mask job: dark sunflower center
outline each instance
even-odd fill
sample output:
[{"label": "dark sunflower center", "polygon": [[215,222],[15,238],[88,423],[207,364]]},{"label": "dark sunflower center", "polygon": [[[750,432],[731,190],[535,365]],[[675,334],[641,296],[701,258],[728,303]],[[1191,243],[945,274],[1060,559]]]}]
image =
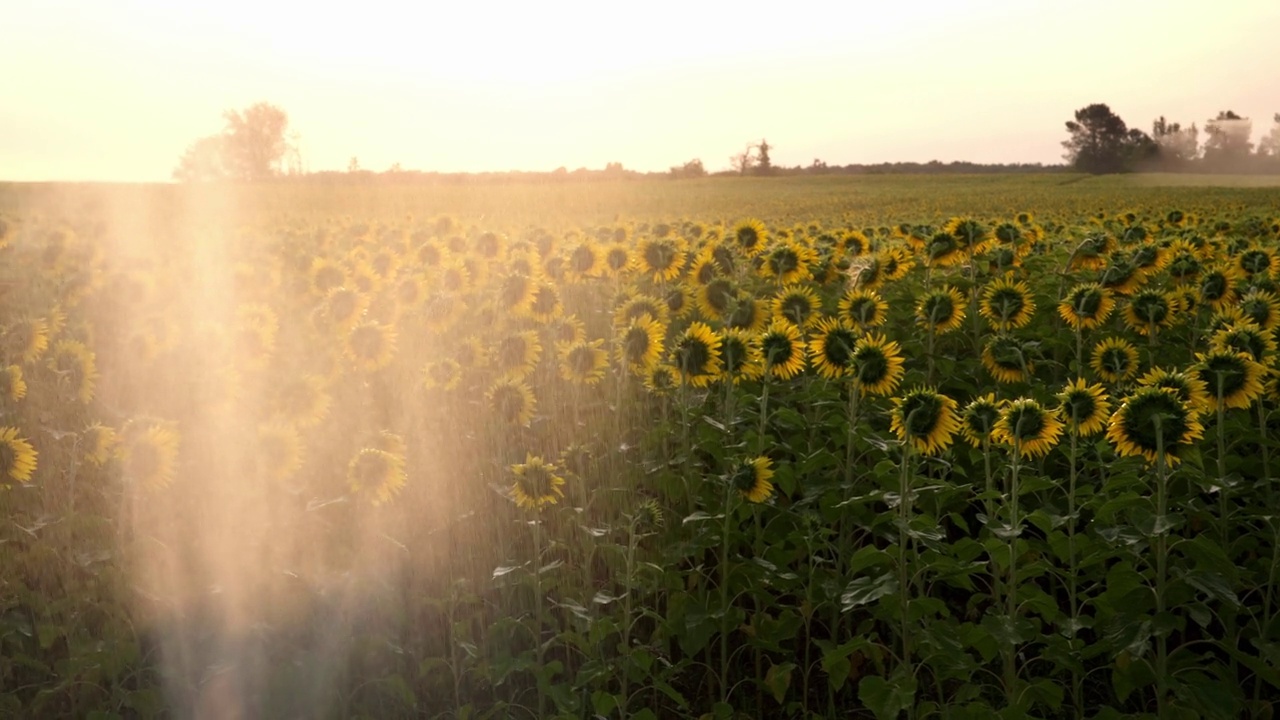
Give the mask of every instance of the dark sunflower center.
[{"label": "dark sunflower center", "polygon": [[1020,315],[1026,305],[1026,299],[1021,291],[1014,288],[1001,288],[992,294],[989,304],[994,312],[1001,320],[1008,321],[1013,319]]},{"label": "dark sunflower center", "polygon": [[739,337],[729,336],[724,339],[721,350],[722,358],[726,372],[730,374],[737,374],[746,364],[749,352],[747,346]]},{"label": "dark sunflower center", "polygon": [[730,477],[730,482],[735,490],[744,493],[750,493],[755,487],[757,483],[757,472],[755,466],[750,463],[741,463],[733,472]]},{"label": "dark sunflower center", "polygon": [[901,408],[903,423],[909,435],[916,437],[927,437],[933,432],[941,420],[943,405],[941,398],[932,393],[918,393],[907,396],[903,401]]},{"label": "dark sunflower center", "polygon": [[763,356],[770,365],[782,365],[790,362],[796,352],[796,345],[790,338],[780,333],[769,333],[764,336],[761,343]]},{"label": "dark sunflower center", "polygon": [[755,248],[759,244],[760,238],[758,232],[754,227],[741,227],[736,234],[736,241],[739,247],[748,250]]},{"label": "dark sunflower center", "polygon": [[534,313],[538,315],[547,315],[554,312],[558,298],[554,289],[545,286],[539,288],[535,291],[534,298],[531,308]]},{"label": "dark sunflower center", "polygon": [[1091,319],[1097,316],[1101,307],[1103,299],[1102,291],[1095,289],[1088,289],[1077,292],[1072,300],[1071,306],[1074,313],[1077,317],[1084,319]]},{"label": "dark sunflower center", "polygon": [[572,251],[569,260],[570,267],[576,272],[583,273],[590,271],[594,267],[596,260],[596,255],[591,247],[584,245],[580,245]]},{"label": "dark sunflower center", "polygon": [[864,385],[874,385],[882,381],[888,374],[890,367],[889,359],[881,347],[868,345],[857,351],[852,359],[856,367],[856,375],[859,382]]},{"label": "dark sunflower center", "polygon": [[928,256],[932,259],[938,259],[946,256],[958,249],[959,245],[957,239],[948,233],[938,233],[931,238],[927,248]]},{"label": "dark sunflower center", "polygon": [[1169,264],[1169,271],[1172,276],[1183,278],[1197,274],[1201,269],[1201,264],[1199,260],[1192,255],[1185,253],[1181,253]]},{"label": "dark sunflower center", "polygon": [[7,482],[11,479],[10,475],[16,466],[17,460],[17,455],[15,450],[10,446],[8,442],[0,442],[0,482]]},{"label": "dark sunflower center", "polygon": [[1015,340],[1005,337],[996,337],[988,346],[988,351],[991,361],[996,365],[1003,368],[1021,370],[1023,366],[1023,359],[1022,349]]},{"label": "dark sunflower center", "polygon": [[1209,357],[1200,372],[1200,377],[1214,394],[1223,398],[1230,398],[1244,389],[1247,381],[1247,374],[1244,362],[1241,358],[1229,355],[1220,354]]},{"label": "dark sunflower center", "polygon": [[1248,330],[1237,330],[1230,333],[1224,340],[1227,347],[1236,352],[1244,352],[1249,354],[1255,361],[1259,361],[1267,351],[1265,338],[1259,334]]},{"label": "dark sunflower center", "polygon": [[1166,392],[1153,390],[1130,400],[1121,413],[1121,427],[1126,440],[1140,449],[1156,453],[1162,445],[1166,452],[1172,452],[1189,427],[1189,416],[1184,406],[1173,396]]},{"label": "dark sunflower center", "polygon": [[316,285],[319,290],[326,291],[337,286],[343,281],[343,275],[342,271],[334,267],[326,266],[317,273],[316,280]]},{"label": "dark sunflower center", "polygon": [[705,285],[711,282],[717,275],[717,265],[713,262],[705,262],[698,267],[694,277],[695,280],[698,284]]},{"label": "dark sunflower center", "polygon": [[707,373],[712,357],[710,346],[700,338],[692,337],[684,337],[677,346],[676,359],[679,369],[688,376],[699,375]]},{"label": "dark sunflower center", "polygon": [[630,363],[640,363],[651,347],[651,340],[648,332],[641,327],[630,327],[623,339],[624,354]]},{"label": "dark sunflower center", "polygon": [[1261,327],[1266,327],[1269,323],[1272,317],[1272,309],[1270,304],[1263,299],[1255,297],[1256,298],[1247,298],[1242,301],[1240,305],[1241,311]]},{"label": "dark sunflower center", "polygon": [[711,281],[705,286],[703,296],[706,304],[716,312],[722,314],[728,309],[734,297],[734,290],[731,282],[726,279],[720,278]]},{"label": "dark sunflower center", "polygon": [[1064,400],[1063,407],[1069,419],[1077,424],[1090,420],[1097,409],[1097,401],[1090,393],[1083,391],[1072,391]]},{"label": "dark sunflower center", "polygon": [[160,452],[153,444],[146,442],[138,444],[129,451],[129,467],[132,474],[139,478],[151,478],[158,474],[162,467]]},{"label": "dark sunflower center", "polygon": [[849,318],[857,323],[865,325],[870,324],[875,320],[878,314],[878,308],[875,302],[872,298],[861,297],[853,300],[850,304],[847,313]]},{"label": "dark sunflower center", "polygon": [[496,256],[500,248],[499,240],[493,233],[486,233],[478,239],[476,247],[479,254],[485,257],[490,258]]},{"label": "dark sunflower center", "polygon": [[528,296],[530,282],[527,277],[520,275],[512,275],[505,279],[499,291],[500,300],[503,306],[509,308],[518,304]]},{"label": "dark sunflower center", "polygon": [[1226,276],[1220,272],[1215,272],[1206,276],[1202,281],[1200,287],[1200,291],[1204,300],[1211,302],[1221,299],[1226,293],[1229,287]]},{"label": "dark sunflower center", "polygon": [[524,337],[517,335],[505,338],[500,342],[496,353],[496,357],[501,365],[506,368],[516,367],[524,363],[527,354],[528,346]]},{"label": "dark sunflower center", "polygon": [[1131,366],[1131,358],[1127,352],[1121,348],[1109,348],[1100,356],[1100,365],[1109,373],[1113,375],[1120,376],[1127,374]]},{"label": "dark sunflower center", "polygon": [[1147,245],[1139,248],[1135,251],[1132,257],[1132,261],[1135,266],[1141,268],[1146,268],[1151,266],[1157,261],[1159,254],[1157,248]]},{"label": "dark sunflower center", "polygon": [[629,257],[625,249],[617,248],[613,248],[606,254],[605,259],[607,265],[614,271],[619,271],[626,267]]},{"label": "dark sunflower center", "polygon": [[382,483],[388,474],[389,467],[385,459],[381,454],[367,452],[361,454],[357,459],[352,473],[359,486],[363,488],[373,487]]},{"label": "dark sunflower center", "polygon": [[1133,276],[1136,270],[1133,266],[1126,264],[1120,265],[1112,265],[1106,268],[1103,272],[1100,281],[1105,287],[1114,287],[1122,285],[1129,281]]},{"label": "dark sunflower center", "polygon": [[1012,249],[1006,248],[1000,248],[999,250],[990,255],[990,261],[992,266],[998,269],[1005,269],[1013,267],[1016,260],[1016,254]]},{"label": "dark sunflower center", "polygon": [[1144,324],[1149,325],[1159,324],[1165,321],[1169,315],[1170,310],[1168,300],[1162,295],[1155,293],[1143,293],[1134,297],[1130,303],[1135,317]]},{"label": "dark sunflower center", "polygon": [[659,311],[657,306],[645,300],[637,300],[628,305],[622,314],[625,321],[632,322],[646,315],[655,318],[659,318]]},{"label": "dark sunflower center", "polygon": [[1022,441],[1035,440],[1046,427],[1046,417],[1042,408],[1034,406],[1016,406],[1009,410],[1008,426],[1015,439]]},{"label": "dark sunflower center", "polygon": [[588,347],[575,347],[570,350],[566,357],[567,363],[575,375],[582,376],[590,374],[595,369],[596,363],[596,356],[592,349]]},{"label": "dark sunflower center", "polygon": [[669,311],[673,313],[678,313],[685,308],[687,300],[686,295],[678,289],[668,290],[665,301]]},{"label": "dark sunflower center", "polygon": [[798,254],[791,248],[787,247],[783,247],[775,250],[769,257],[769,265],[770,269],[775,275],[782,276],[795,271],[799,268],[800,262]]},{"label": "dark sunflower center", "polygon": [[445,273],[442,279],[442,285],[446,291],[456,291],[462,288],[463,282],[463,275],[457,268],[452,268]]},{"label": "dark sunflower center", "polygon": [[643,251],[643,257],[648,268],[654,271],[666,270],[672,266],[676,258],[676,249],[666,242],[656,242],[647,244]]},{"label": "dark sunflower center", "polygon": [[813,306],[810,300],[803,295],[793,294],[785,297],[780,304],[781,314],[792,322],[797,325],[802,325],[813,311]]},{"label": "dark sunflower center", "polygon": [[1251,275],[1264,272],[1270,269],[1271,259],[1267,253],[1261,250],[1254,249],[1245,252],[1240,256],[1239,265],[1245,272]]},{"label": "dark sunflower center", "polygon": [[853,351],[857,341],[856,334],[844,328],[835,328],[827,334],[822,345],[823,357],[828,364],[841,368],[849,366],[853,359]]},{"label": "dark sunflower center", "polygon": [[1015,244],[1021,240],[1021,231],[1014,225],[1008,223],[1004,223],[997,227],[994,234],[997,240],[1006,244]]},{"label": "dark sunflower center", "polygon": [[991,433],[999,417],[999,409],[993,404],[984,403],[979,405],[971,406],[965,414],[964,420],[971,433],[980,437],[985,437]]},{"label": "dark sunflower center", "polygon": [[952,297],[947,293],[937,293],[926,298],[923,305],[923,315],[930,324],[939,325],[947,323],[954,316],[956,309]]},{"label": "dark sunflower center", "polygon": [[731,328],[743,329],[750,328],[754,325],[757,318],[757,309],[756,304],[748,300],[736,305],[726,320],[726,325]]}]

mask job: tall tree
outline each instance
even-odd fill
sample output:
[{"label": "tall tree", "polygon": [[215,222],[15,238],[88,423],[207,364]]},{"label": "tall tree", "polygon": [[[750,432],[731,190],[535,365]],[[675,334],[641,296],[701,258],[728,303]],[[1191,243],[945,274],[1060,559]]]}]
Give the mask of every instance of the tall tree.
[{"label": "tall tree", "polygon": [[175,179],[181,181],[213,180],[229,178],[248,181],[262,180],[279,175],[283,161],[292,148],[286,138],[288,123],[287,113],[275,106],[263,101],[241,111],[227,111],[224,115],[225,126],[221,133],[199,139],[189,146],[173,173]]},{"label": "tall tree", "polygon": [[1074,113],[1075,121],[1066,121],[1066,129],[1072,136],[1061,144],[1067,149],[1064,158],[1078,170],[1095,174],[1118,172],[1125,170],[1131,143],[1129,131],[1124,121],[1105,104],[1096,103],[1078,110]]},{"label": "tall tree", "polygon": [[1183,128],[1178,122],[1169,122],[1162,116],[1153,122],[1151,137],[1159,147],[1162,160],[1173,166],[1183,165],[1196,159],[1199,153],[1199,130],[1194,122],[1189,128]]},{"label": "tall tree", "polygon": [[754,146],[756,153],[756,158],[755,173],[761,175],[768,175],[772,174],[774,170],[769,153],[772,148],[768,143],[766,139],[762,139],[759,144]]},{"label": "tall tree", "polygon": [[226,156],[225,138],[221,135],[212,135],[198,139],[187,148],[173,172],[173,178],[180,182],[201,182],[225,179],[229,175],[225,160]]},{"label": "tall tree", "polygon": [[1262,138],[1258,144],[1257,151],[1259,155],[1270,157],[1274,160],[1280,160],[1280,113],[1275,113],[1273,117],[1273,124],[1267,135]]},{"label": "tall tree", "polygon": [[1246,162],[1252,150],[1250,138],[1252,131],[1252,122],[1247,118],[1242,117],[1230,110],[1219,112],[1216,118],[1207,121],[1205,129],[1207,136],[1204,147],[1204,158],[1207,165],[1222,167]]}]

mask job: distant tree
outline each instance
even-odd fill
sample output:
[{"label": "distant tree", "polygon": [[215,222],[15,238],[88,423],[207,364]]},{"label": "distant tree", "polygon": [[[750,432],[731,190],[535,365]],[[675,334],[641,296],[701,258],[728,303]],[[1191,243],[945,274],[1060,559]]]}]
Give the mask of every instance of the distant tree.
[{"label": "distant tree", "polygon": [[1151,137],[1159,147],[1161,159],[1167,163],[1174,166],[1181,165],[1195,160],[1199,153],[1199,130],[1194,123],[1188,128],[1182,128],[1180,123],[1169,122],[1162,116],[1153,122]]},{"label": "distant tree", "polygon": [[772,148],[768,143],[766,139],[762,139],[759,143],[754,146],[756,160],[754,169],[756,174],[761,175],[769,175],[773,174],[774,168],[769,153]]},{"label": "distant tree", "polygon": [[704,177],[708,174],[701,160],[702,159],[694,159],[685,163],[681,166],[674,166],[670,168],[670,173],[672,177],[679,178],[697,178]]},{"label": "distant tree", "polygon": [[1250,138],[1252,131],[1252,122],[1247,118],[1242,117],[1230,110],[1218,112],[1218,116],[1206,122],[1207,137],[1204,146],[1204,158],[1207,165],[1221,167],[1246,162],[1252,150]]},{"label": "distant tree", "polygon": [[1072,136],[1062,144],[1066,150],[1064,158],[1078,170],[1095,174],[1120,172],[1125,170],[1132,154],[1134,139],[1124,121],[1105,104],[1095,103],[1076,111],[1074,115],[1075,121],[1066,121],[1066,129]]},{"label": "distant tree", "polygon": [[1257,151],[1259,155],[1268,157],[1274,160],[1280,160],[1280,113],[1275,113],[1273,117],[1273,124],[1267,135],[1262,138],[1258,144]]},{"label": "distant tree", "polygon": [[173,173],[173,178],[180,182],[202,182],[226,179],[229,174],[226,162],[225,136],[221,135],[212,135],[201,138],[190,145],[184,153]]},{"label": "distant tree", "polygon": [[188,147],[173,174],[175,179],[186,181],[229,178],[247,181],[263,180],[280,174],[282,162],[291,149],[286,137],[288,118],[283,110],[269,103],[261,102],[240,111],[227,111],[224,115],[225,126],[220,134],[200,139]]},{"label": "distant tree", "polygon": [[347,173],[357,173],[361,171],[361,167],[357,157],[353,155],[349,160],[347,168]]},{"label": "distant tree", "polygon": [[745,175],[755,167],[756,158],[753,152],[753,146],[748,145],[744,150],[731,156],[730,158],[731,168],[740,175]]}]

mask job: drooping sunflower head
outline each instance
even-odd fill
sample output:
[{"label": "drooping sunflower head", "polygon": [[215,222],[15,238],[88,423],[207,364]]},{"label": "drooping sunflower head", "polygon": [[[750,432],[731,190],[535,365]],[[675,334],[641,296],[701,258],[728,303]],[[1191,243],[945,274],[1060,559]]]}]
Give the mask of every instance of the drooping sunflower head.
[{"label": "drooping sunflower head", "polygon": [[1098,327],[1108,319],[1115,306],[1115,302],[1110,291],[1095,283],[1085,283],[1077,285],[1070,290],[1059,304],[1059,315],[1074,329],[1090,329]]},{"label": "drooping sunflower head", "polygon": [[27,387],[20,365],[9,365],[0,367],[0,407],[15,404],[24,398],[27,392]]},{"label": "drooping sunflower head", "polygon": [[1023,281],[1016,281],[1011,278],[1003,278],[991,282],[983,291],[980,306],[980,312],[996,331],[1002,331],[1022,327],[1028,324],[1032,318],[1036,305],[1029,286]]},{"label": "drooping sunflower head", "polygon": [[965,314],[965,300],[959,290],[948,286],[927,293],[918,301],[915,314],[917,322],[922,328],[931,330],[939,335],[956,329],[962,324]]},{"label": "drooping sunflower head", "polygon": [[789,379],[803,371],[806,364],[805,346],[798,328],[790,322],[775,319],[762,335],[760,339],[761,352],[766,371],[774,377],[782,379]]},{"label": "drooping sunflower head", "polygon": [[698,387],[706,386],[718,376],[721,370],[721,339],[707,324],[700,322],[693,322],[675,341],[672,348],[672,363],[680,373],[684,381]]},{"label": "drooping sunflower head", "polygon": [[0,428],[0,490],[7,489],[12,484],[29,482],[37,466],[37,452],[27,439],[20,437],[17,427],[6,426]]},{"label": "drooping sunflower head", "polygon": [[1208,411],[1210,406],[1209,387],[1200,377],[1198,373],[1161,368],[1153,368],[1141,377],[1137,384],[1141,387],[1156,387],[1173,392],[1196,417]]},{"label": "drooping sunflower head", "polygon": [[773,312],[775,319],[786,321],[798,327],[806,327],[818,318],[821,308],[821,304],[817,295],[812,288],[804,285],[791,285],[783,288],[773,300]]},{"label": "drooping sunflower head", "polygon": [[972,400],[960,413],[960,427],[961,433],[970,444],[976,447],[982,447],[990,440],[996,424],[1000,416],[1000,405],[996,400],[995,393],[988,393]]},{"label": "drooping sunflower head", "polygon": [[352,493],[359,497],[366,499],[374,505],[381,505],[391,500],[402,490],[407,480],[404,457],[384,450],[366,447],[359,450],[348,464],[347,481]]},{"label": "drooping sunflower head", "polygon": [[631,322],[618,336],[616,351],[617,361],[634,372],[642,375],[659,362],[663,353],[666,328],[649,316],[643,316]]},{"label": "drooping sunflower head", "polygon": [[752,458],[743,458],[737,461],[725,478],[732,488],[737,491],[742,498],[753,503],[761,503],[767,500],[774,492],[774,486],[770,479],[774,476],[771,459],[765,456],[759,456]]},{"label": "drooping sunflower head", "polygon": [[581,385],[594,385],[602,379],[608,366],[608,354],[603,348],[603,340],[594,340],[562,345],[559,350],[561,376],[567,381]]},{"label": "drooping sunflower head", "polygon": [[1122,338],[1112,337],[1103,340],[1096,345],[1092,353],[1091,366],[1102,380],[1113,384],[1125,382],[1137,375],[1139,368],[1139,357],[1137,349],[1130,343]]},{"label": "drooping sunflower head", "polygon": [[1020,457],[1039,457],[1045,455],[1057,442],[1063,430],[1063,425],[1056,410],[1048,409],[1032,398],[1019,398],[1005,404],[1001,409],[1000,414],[992,434],[993,440],[1013,447]]},{"label": "drooping sunflower head", "polygon": [[821,376],[832,379],[844,376],[853,366],[854,348],[858,341],[859,335],[850,324],[839,318],[825,318],[818,321],[814,328],[808,347],[811,363]]},{"label": "drooping sunflower head", "polygon": [[740,222],[731,229],[729,236],[729,240],[738,251],[749,257],[753,257],[761,252],[765,247],[769,238],[768,233],[763,223],[754,219],[747,219]]},{"label": "drooping sunflower head", "polygon": [[1070,430],[1079,436],[1089,436],[1101,431],[1105,426],[1111,411],[1110,401],[1104,387],[1099,384],[1088,385],[1081,377],[1066,386],[1057,396],[1060,403],[1059,410]]},{"label": "drooping sunflower head", "polygon": [[723,366],[723,373],[726,379],[735,384],[743,380],[759,379],[764,374],[764,367],[758,334],[739,329],[727,329],[721,333],[721,355]]},{"label": "drooping sunflower head", "polygon": [[1213,349],[1206,353],[1197,354],[1197,363],[1190,371],[1207,386],[1208,411],[1212,412],[1218,409],[1220,400],[1224,408],[1246,408],[1262,394],[1266,371],[1263,365],[1253,360],[1248,353],[1224,349]]},{"label": "drooping sunflower head", "polygon": [[1034,364],[1026,346],[1014,336],[1004,334],[990,336],[984,345],[981,357],[982,364],[999,383],[1015,383],[1027,380],[1034,370]]},{"label": "drooping sunflower head", "polygon": [[896,390],[904,374],[904,360],[898,343],[887,339],[884,335],[867,334],[858,340],[853,350],[851,360],[850,376],[859,391],[874,395],[888,395]]},{"label": "drooping sunflower head", "polygon": [[853,326],[863,331],[880,326],[887,320],[888,312],[888,305],[875,290],[853,289],[846,292],[838,304],[838,317]]},{"label": "drooping sunflower head", "polygon": [[392,325],[366,320],[353,327],[346,337],[346,355],[358,369],[367,372],[375,371],[389,365],[395,354],[396,348],[396,332]]},{"label": "drooping sunflower head", "polygon": [[894,406],[891,415],[891,429],[901,441],[923,454],[930,455],[941,453],[952,443],[953,436],[960,428],[955,401],[931,388],[921,388],[911,390],[901,397],[894,399]]},{"label": "drooping sunflower head", "polygon": [[539,510],[550,504],[556,504],[564,495],[563,488],[565,481],[555,464],[544,461],[543,457],[526,454],[526,462],[509,466],[513,477],[513,482],[509,489],[511,497],[518,507],[530,510]]},{"label": "drooping sunflower head", "polygon": [[1108,424],[1107,437],[1121,456],[1140,456],[1153,463],[1158,462],[1162,453],[1169,466],[1179,462],[1179,453],[1195,440],[1203,436],[1203,428],[1197,419],[1197,415],[1175,391],[1155,386],[1139,387],[1112,415]]}]

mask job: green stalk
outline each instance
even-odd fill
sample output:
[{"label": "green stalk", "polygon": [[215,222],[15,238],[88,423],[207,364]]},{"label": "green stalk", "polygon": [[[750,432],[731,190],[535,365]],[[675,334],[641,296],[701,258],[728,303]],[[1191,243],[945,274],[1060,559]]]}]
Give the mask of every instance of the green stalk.
[{"label": "green stalk", "polygon": [[[907,531],[910,517],[911,465],[911,446],[909,442],[903,444],[902,468],[900,473],[899,500],[899,586],[902,652],[901,661],[905,677],[914,677],[912,658],[911,630],[909,616],[910,590],[910,574],[908,570],[909,546],[911,539]],[[907,712],[910,719],[914,714],[910,707]]]},{"label": "green stalk", "polygon": [[[1163,520],[1167,510],[1167,465],[1160,417],[1157,413],[1154,417],[1156,428],[1157,454],[1157,521],[1163,526]],[[1168,663],[1167,640],[1164,632],[1157,634],[1156,678],[1157,682],[1157,715],[1162,720],[1167,717],[1167,675]],[[1165,613],[1165,600],[1167,568],[1167,539],[1162,527],[1157,535],[1155,552],[1157,569],[1156,588],[1156,614],[1157,618]]]},{"label": "green stalk", "polygon": [[[544,617],[544,599],[542,591],[541,574],[541,519],[536,519],[533,524],[534,552],[534,562],[533,569],[534,575],[535,629],[535,650],[537,671],[541,673],[544,666],[544,646],[542,640]],[[538,716],[542,718],[546,716],[544,684],[540,676],[536,679]]]},{"label": "green stalk", "polygon": [[857,381],[850,383],[849,398],[847,408],[848,432],[846,446],[845,469],[845,485],[851,485],[853,481],[854,469],[854,455],[859,396],[859,386]]},{"label": "green stalk", "polygon": [[[1014,444],[1011,458],[1010,493],[1009,569],[1008,567],[1009,583],[1006,593],[1008,599],[1007,606],[1007,615],[1010,623],[1014,622],[1017,612],[1017,593],[1018,583],[1016,561],[1016,547],[1021,520],[1019,516],[1019,495],[1020,443],[1017,437],[1019,428],[1014,428]],[[1011,644],[1005,651],[1004,676],[1007,707],[1011,707],[1017,702],[1016,693],[1017,675],[1016,660],[1017,644]]]},{"label": "green stalk", "polygon": [[[1068,520],[1067,524],[1068,538],[1068,562],[1067,567],[1070,614],[1072,626],[1072,645],[1076,645],[1079,613],[1078,594],[1078,581],[1075,563],[1076,558],[1074,544],[1076,518],[1077,456],[1078,437],[1073,426],[1070,433],[1070,460],[1068,498]],[[1078,671],[1073,668],[1071,685],[1073,706],[1078,714],[1083,714],[1083,697],[1082,678]]]},{"label": "green stalk", "polygon": [[726,491],[720,563],[720,610],[722,618],[720,644],[720,670],[721,702],[729,703],[730,688],[728,671],[729,661],[728,639],[729,633],[729,595],[728,591],[729,571],[729,559],[728,561],[730,527],[733,509],[733,483],[726,483]]}]

